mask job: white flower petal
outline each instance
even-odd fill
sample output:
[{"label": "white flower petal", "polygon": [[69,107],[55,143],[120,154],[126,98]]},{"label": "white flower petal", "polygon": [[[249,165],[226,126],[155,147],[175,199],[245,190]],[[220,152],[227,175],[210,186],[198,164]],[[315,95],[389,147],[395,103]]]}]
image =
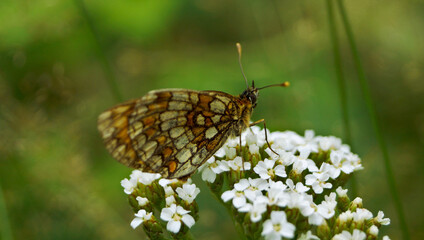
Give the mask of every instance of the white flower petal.
[{"label": "white flower petal", "polygon": [[[163,208],[161,212],[160,218],[165,221],[169,221],[171,220],[174,213],[176,212],[175,209],[171,209],[171,207],[167,207],[169,208]],[[173,206],[175,206],[175,204],[170,205]]]},{"label": "white flower petal", "polygon": [[368,233],[376,238],[377,237],[378,237],[379,230],[377,226],[373,225],[369,228]]},{"label": "white flower petal", "polygon": [[337,195],[339,195],[339,197],[347,197],[347,195],[348,189],[343,189],[340,185],[336,190]]},{"label": "white flower petal", "polygon": [[145,217],[147,213],[145,209],[140,209],[137,213],[133,214],[137,217],[144,218]]},{"label": "white flower petal", "polygon": [[225,154],[228,160],[229,159],[234,159],[236,156],[236,148],[232,148],[232,147],[230,148],[225,148]]},{"label": "white flower petal", "polygon": [[138,179],[139,182],[145,185],[149,185],[154,181],[157,179],[161,178],[161,174],[155,173],[144,173],[144,171]]},{"label": "white flower petal", "polygon": [[197,185],[193,184],[190,184],[187,183],[183,184],[182,188],[180,187],[177,188],[176,191],[177,192],[179,197],[188,203],[191,204],[200,191],[200,189],[195,186]]},{"label": "white flower petal", "polygon": [[271,214],[271,221],[274,223],[278,223],[286,221],[287,217],[286,219],[286,213],[283,211],[272,211]]},{"label": "white flower petal", "polygon": [[181,206],[177,206],[176,210],[176,214],[177,213],[180,215],[184,215],[189,213],[191,211],[186,210],[182,207]]},{"label": "white flower petal", "polygon": [[132,179],[132,178],[129,180],[126,178],[121,181],[121,186],[124,188],[124,192],[127,194],[131,194],[137,186],[137,181],[136,179]]},{"label": "white flower petal", "polygon": [[186,226],[187,225],[190,229],[195,223],[195,220],[194,219],[191,215],[187,214],[186,214],[182,216],[182,220]]},{"label": "white flower petal", "polygon": [[234,189],[238,191],[243,191],[250,186],[250,184],[248,180],[249,179],[241,179],[238,183],[234,184]]},{"label": "white flower petal", "polygon": [[225,156],[225,150],[222,148],[220,148],[217,152],[216,151],[214,155],[217,157],[221,158]]},{"label": "white flower petal", "polygon": [[319,194],[323,192],[323,187],[318,183],[320,182],[314,182],[312,185],[312,189],[313,189],[315,193]]},{"label": "white flower petal", "polygon": [[324,220],[324,219],[320,214],[316,212],[316,213],[311,214],[308,218],[308,220],[309,224],[318,226],[322,224]]},{"label": "white flower petal", "polygon": [[287,177],[286,170],[285,172],[285,167],[283,165],[279,165],[274,168],[275,174],[276,175],[280,177]]},{"label": "white flower petal", "polygon": [[261,178],[251,179],[250,177],[249,180],[250,185],[255,187],[259,190],[261,191],[264,190],[269,187],[269,185],[268,181],[265,180]]},{"label": "white flower petal", "polygon": [[179,232],[181,227],[181,223],[180,221],[170,220],[167,224],[167,230],[173,233],[177,233]]},{"label": "white flower petal", "polygon": [[303,148],[299,149],[299,158],[302,159],[307,159],[309,156],[311,152],[309,148]]},{"label": "white flower petal", "polygon": [[312,185],[318,181],[316,180],[318,180],[316,176],[312,174],[309,174],[305,176],[305,184],[308,185]]},{"label": "white flower petal", "polygon": [[175,193],[172,187],[170,186],[165,186],[164,189],[165,197],[171,196],[175,195]]},{"label": "white flower petal", "polygon": [[263,230],[261,234],[263,235],[267,235],[273,231],[273,225],[271,220],[269,219],[267,220],[263,223]]},{"label": "white flower petal", "polygon": [[146,205],[149,201],[148,199],[140,196],[137,196],[136,199],[138,202],[139,206],[140,206],[142,207]]},{"label": "white flower petal", "polygon": [[235,189],[231,190],[228,190],[224,192],[221,196],[221,199],[225,202],[229,201],[230,199],[234,198],[235,194],[236,189],[235,191]]},{"label": "white flower petal", "polygon": [[212,171],[217,174],[221,174],[219,173],[230,171],[230,167],[228,163],[229,162],[231,161],[227,161],[223,160],[224,161],[217,161],[216,164],[217,164],[216,166],[212,168]]},{"label": "white flower petal", "polygon": [[159,180],[159,185],[163,187],[164,188],[168,186],[168,185],[172,183],[175,183],[179,180],[177,179],[163,179],[163,178]]},{"label": "white flower petal", "polygon": [[234,197],[232,203],[233,201],[233,205],[237,208],[240,208],[241,207],[247,203],[245,196],[244,195],[242,196],[238,196]]},{"label": "white flower petal", "polygon": [[281,191],[286,189],[287,187],[283,182],[279,181],[277,181],[275,182],[270,179],[269,180],[269,189],[277,189],[281,190]]},{"label": "white flower petal", "polygon": [[249,152],[252,154],[259,154],[259,147],[255,144],[251,144],[253,145],[249,145]]},{"label": "white flower petal", "polygon": [[212,183],[214,183],[214,182],[216,178],[216,173],[208,167],[206,168],[202,171],[202,180],[205,181]]},{"label": "white flower petal", "polygon": [[390,219],[388,218],[384,218],[384,213],[383,211],[379,211],[377,215],[376,220],[382,225],[389,225],[390,223]]},{"label": "white flower petal", "polygon": [[134,218],[130,224],[133,229],[134,229],[140,225],[143,221],[142,219],[137,217],[138,218]]},{"label": "white flower petal", "polygon": [[253,205],[249,203],[246,203],[246,204],[239,208],[238,209],[239,212],[247,212],[251,211],[251,210],[253,207]]},{"label": "white flower petal", "polygon": [[311,188],[304,186],[302,182],[298,182],[297,184],[296,182],[296,191],[301,193],[306,192]]},{"label": "white flower petal", "polygon": [[171,196],[166,197],[165,202],[166,202],[166,206],[171,206],[171,205],[176,203],[176,200],[174,195],[169,195]]},{"label": "white flower petal", "polygon": [[288,222],[284,222],[286,223],[282,224],[282,227],[279,233],[280,233],[281,236],[288,238],[293,238],[294,236],[295,231],[296,227],[292,223]]}]

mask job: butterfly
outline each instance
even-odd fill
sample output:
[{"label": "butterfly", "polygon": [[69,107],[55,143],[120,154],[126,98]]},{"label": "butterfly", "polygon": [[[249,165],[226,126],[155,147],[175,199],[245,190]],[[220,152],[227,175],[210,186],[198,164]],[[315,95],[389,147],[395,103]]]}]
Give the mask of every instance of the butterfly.
[{"label": "butterfly", "polygon": [[166,89],[150,91],[145,96],[115,106],[99,115],[98,120],[98,129],[105,143],[107,149],[115,159],[127,166],[147,172],[158,173],[164,178],[172,178],[185,179],[189,177],[226,142],[228,138],[240,136],[242,132],[250,126],[264,121],[263,119],[254,123],[250,122],[253,110],[256,106],[259,90],[270,86],[289,86],[288,82],[266,86],[261,88],[256,88],[253,81],[249,87],[241,65],[241,45],[237,44],[239,55],[239,62],[247,87],[240,95],[236,96],[221,91],[200,91],[185,89]]}]

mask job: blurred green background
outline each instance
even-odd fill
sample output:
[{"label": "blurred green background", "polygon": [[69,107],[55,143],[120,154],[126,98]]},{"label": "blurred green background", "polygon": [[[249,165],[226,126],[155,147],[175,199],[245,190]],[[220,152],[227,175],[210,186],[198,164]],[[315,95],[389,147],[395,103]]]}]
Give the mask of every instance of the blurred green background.
[{"label": "blurred green background", "polygon": [[[140,227],[134,231],[129,225],[133,215],[119,182],[132,171],[108,156],[96,128],[96,118],[104,110],[124,100],[143,96],[148,90],[164,88],[186,88],[200,90],[218,90],[237,95],[244,90],[245,84],[238,66],[235,42],[243,44],[243,63],[248,80],[255,80],[257,87],[290,80],[291,88],[273,88],[262,91],[253,119],[265,118],[269,130],[293,130],[303,134],[305,129],[314,129],[318,135],[333,135],[343,138],[343,124],[325,1],[302,1],[280,0],[261,1],[187,0],[127,0],[115,1],[1,0],[0,9],[0,229],[3,239],[145,239]],[[410,233],[413,239],[424,239],[423,175],[424,107],[424,1],[376,1],[346,1],[346,5],[381,124],[382,132],[387,144]],[[394,239],[401,239],[399,223],[389,191],[382,158],[352,62],[349,46],[337,14],[343,64],[347,83],[349,115],[353,134],[352,150],[361,156],[365,169],[357,174],[358,194],[363,198],[364,206],[375,214],[382,209],[393,224],[382,228],[382,234],[388,234]],[[236,235],[229,217],[199,180],[199,175],[194,180],[203,187],[198,199],[201,218],[192,229],[196,239],[233,239]],[[121,101],[115,92],[122,95]]]}]

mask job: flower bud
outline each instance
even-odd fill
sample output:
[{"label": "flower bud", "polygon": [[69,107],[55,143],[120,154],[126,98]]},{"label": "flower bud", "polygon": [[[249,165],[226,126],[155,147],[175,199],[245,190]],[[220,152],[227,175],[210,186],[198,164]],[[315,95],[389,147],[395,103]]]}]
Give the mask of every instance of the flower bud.
[{"label": "flower bud", "polygon": [[327,239],[330,235],[331,231],[326,221],[324,220],[322,224],[319,227],[318,225],[317,232],[317,236],[321,239]]},{"label": "flower bud", "polygon": [[355,212],[357,208],[362,208],[363,204],[362,203],[362,198],[358,197],[354,199],[350,204],[349,209],[351,212]]},{"label": "flower bud", "polygon": [[373,225],[367,230],[368,238],[366,239],[377,239],[379,231],[378,227],[374,225]]}]

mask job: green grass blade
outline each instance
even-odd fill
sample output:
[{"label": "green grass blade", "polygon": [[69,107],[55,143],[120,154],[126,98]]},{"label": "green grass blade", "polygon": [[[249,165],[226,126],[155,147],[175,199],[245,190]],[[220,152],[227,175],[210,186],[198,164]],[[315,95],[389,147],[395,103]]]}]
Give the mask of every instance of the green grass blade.
[{"label": "green grass blade", "polygon": [[[342,62],[340,50],[340,46],[338,36],[337,27],[335,21],[334,10],[333,5],[331,0],[326,0],[327,13],[328,17],[330,38],[333,49],[333,56],[339,92],[341,108],[343,123],[343,129],[345,140],[345,142],[353,148],[352,143],[352,139],[349,116],[348,115],[348,107],[347,98],[346,83],[342,66]],[[353,174],[350,181],[350,189],[353,196],[357,196],[357,187],[356,180]]]},{"label": "green grass blade", "polygon": [[390,161],[386,144],[381,132],[379,121],[376,113],[375,108],[374,102],[371,95],[369,87],[361,62],[356,44],[354,38],[353,32],[350,25],[345,9],[344,4],[342,0],[337,0],[338,8],[342,18],[343,25],[345,30],[351,50],[355,67],[357,72],[360,84],[361,90],[365,99],[367,107],[378,143],[382,153],[384,162],[387,179],[392,197],[394,202],[403,236],[403,239],[410,239],[408,228],[405,218],[402,203],[400,199],[399,194],[396,187],[396,183],[392,167]]},{"label": "green grass blade", "polygon": [[98,57],[103,69],[104,70],[107,82],[114,96],[117,101],[122,102],[123,98],[119,89],[114,72],[113,71],[110,63],[105,53],[105,50],[101,42],[101,38],[95,25],[85,5],[83,0],[74,0],[76,6],[81,15],[85,20],[93,37]]}]

